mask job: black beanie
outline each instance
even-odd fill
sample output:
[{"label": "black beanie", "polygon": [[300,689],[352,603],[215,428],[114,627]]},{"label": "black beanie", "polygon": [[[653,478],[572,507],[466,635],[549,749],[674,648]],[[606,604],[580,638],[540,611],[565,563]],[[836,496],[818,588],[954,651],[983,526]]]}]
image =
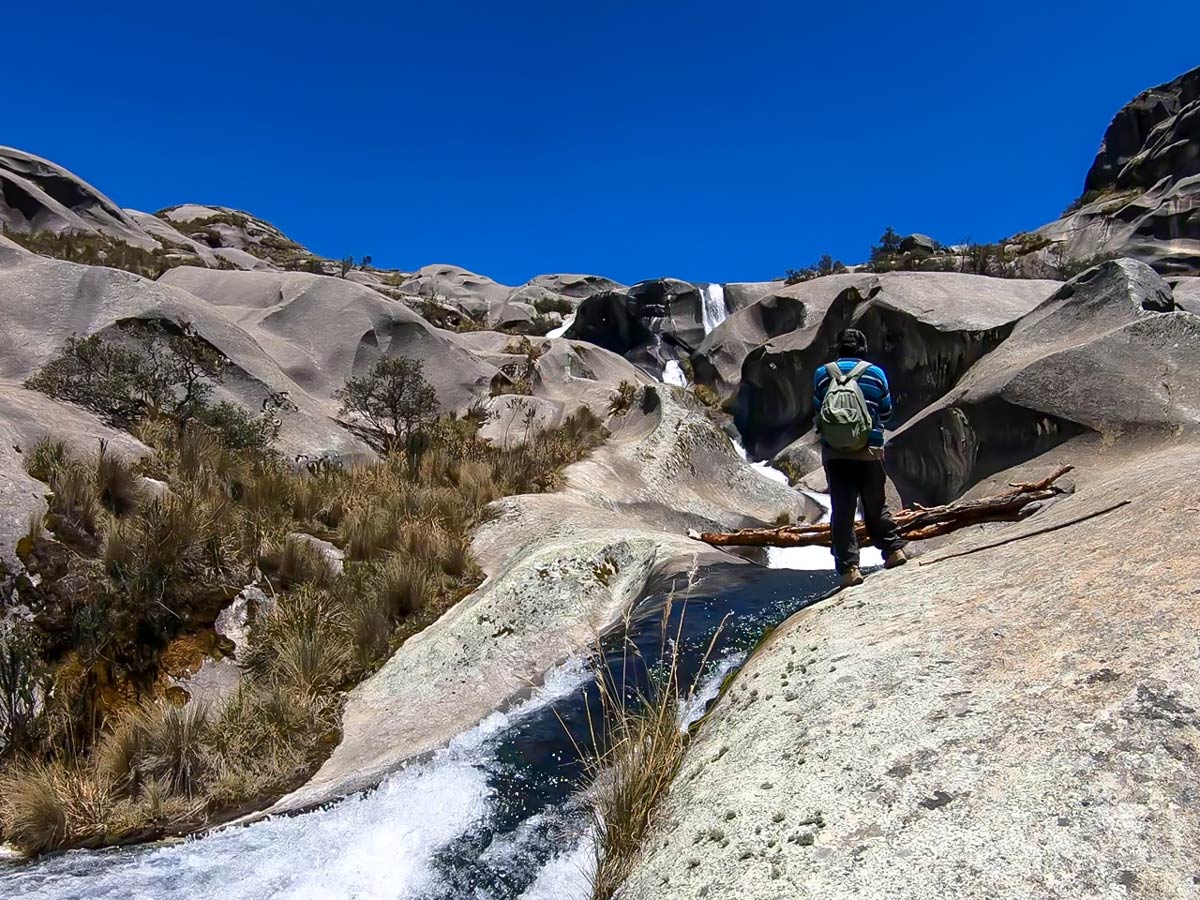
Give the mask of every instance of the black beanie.
[{"label": "black beanie", "polygon": [[846,329],[840,333],[837,340],[838,354],[842,357],[864,357],[868,351],[867,337],[860,331],[855,329]]}]

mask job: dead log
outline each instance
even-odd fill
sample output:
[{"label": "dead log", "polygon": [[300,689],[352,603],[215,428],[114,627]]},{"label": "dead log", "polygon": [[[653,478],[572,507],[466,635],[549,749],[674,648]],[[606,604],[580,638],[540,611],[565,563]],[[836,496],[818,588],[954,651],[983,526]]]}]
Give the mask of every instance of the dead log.
[{"label": "dead log", "polygon": [[[932,507],[915,506],[898,511],[894,517],[902,537],[908,540],[921,540],[943,535],[959,529],[984,522],[1017,520],[1024,509],[1033,503],[1048,499],[1065,491],[1054,483],[1074,467],[1067,465],[1059,468],[1038,482],[1009,484],[1010,490],[1001,494]],[[801,525],[742,530],[734,532],[689,532],[690,536],[714,546],[771,546],[776,547],[829,546],[831,542],[829,523],[807,523]],[[858,522],[855,530],[861,546],[871,544],[863,523]]]}]

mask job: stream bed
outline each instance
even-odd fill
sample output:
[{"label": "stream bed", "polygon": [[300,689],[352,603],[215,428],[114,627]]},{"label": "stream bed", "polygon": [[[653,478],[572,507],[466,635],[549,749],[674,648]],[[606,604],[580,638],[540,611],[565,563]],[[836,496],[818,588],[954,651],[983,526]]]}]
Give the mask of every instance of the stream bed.
[{"label": "stream bed", "polygon": [[683,583],[657,585],[635,608],[627,621],[603,635],[597,655],[573,659],[551,671],[531,697],[508,711],[494,713],[431,757],[392,774],[378,788],[309,813],[230,828],[176,844],[97,852],[75,851],[33,862],[0,865],[0,896],[6,898],[148,900],[265,900],[270,897],[310,900],[584,900],[593,856],[590,814],[584,801],[585,767],[579,751],[590,746],[589,706],[593,722],[599,711],[595,670],[600,660],[630,686],[643,686],[665,649],[678,634],[679,683],[695,690],[681,700],[685,721],[696,721],[716,696],[726,675],[740,665],[764,634],[793,613],[830,593],[835,577],[829,569],[805,571],[726,565],[700,571],[687,598]]}]

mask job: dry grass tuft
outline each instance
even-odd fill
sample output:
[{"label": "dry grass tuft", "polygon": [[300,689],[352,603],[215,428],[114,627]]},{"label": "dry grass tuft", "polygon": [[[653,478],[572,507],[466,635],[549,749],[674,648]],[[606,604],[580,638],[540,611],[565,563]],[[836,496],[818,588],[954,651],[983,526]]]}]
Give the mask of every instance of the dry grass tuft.
[{"label": "dry grass tuft", "polygon": [[[683,615],[672,639],[667,630],[674,597],[668,597],[662,616],[662,650],[660,664],[650,673],[648,690],[636,690],[624,682],[627,673],[643,662],[639,659],[629,660],[627,648],[619,677],[602,665],[598,683],[603,732],[592,726],[592,755],[584,755],[590,779],[589,799],[595,824],[595,865],[592,880],[591,900],[611,900],[628,878],[644,840],[656,820],[659,804],[677,775],[690,739],[680,714],[697,689],[696,681],[685,689],[681,686],[679,672]],[[697,671],[702,671],[720,632],[718,628]]]},{"label": "dry grass tuft", "polygon": [[7,839],[25,853],[34,854],[45,852],[59,846],[67,835],[67,813],[63,795],[63,776],[59,767],[36,762],[6,770],[0,782],[0,824]]},{"label": "dry grass tuft", "polygon": [[101,441],[100,450],[96,460],[95,484],[99,503],[111,514],[119,518],[126,516],[133,512],[140,502],[143,492],[139,478],[134,473],[131,465],[124,459],[108,450],[107,444]]}]

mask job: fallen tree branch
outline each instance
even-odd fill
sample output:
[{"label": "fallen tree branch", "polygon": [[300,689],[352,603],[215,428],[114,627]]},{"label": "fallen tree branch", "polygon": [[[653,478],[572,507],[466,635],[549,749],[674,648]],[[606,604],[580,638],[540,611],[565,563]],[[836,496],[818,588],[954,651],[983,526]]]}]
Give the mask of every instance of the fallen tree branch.
[{"label": "fallen tree branch", "polygon": [[971,554],[998,547],[1031,537],[1048,533],[1101,516],[1129,504],[1130,500],[1126,499],[1099,510],[1077,516],[1067,520],[1006,538],[964,550],[929,559],[921,559],[917,561],[921,565],[927,565]]},{"label": "fallen tree branch", "polygon": [[[917,506],[897,512],[894,517],[901,536],[907,540],[922,540],[942,535],[958,529],[983,522],[1016,520],[1030,504],[1053,497],[1065,491],[1054,483],[1074,467],[1065,465],[1038,482],[1012,484],[1006,493],[972,500],[960,500],[950,504],[932,507]],[[829,546],[831,542],[829,523],[809,524],[776,528],[746,529],[734,532],[689,532],[689,536],[715,546],[759,546],[790,547],[820,545]],[[871,543],[863,522],[856,523],[856,532],[861,547]]]}]

